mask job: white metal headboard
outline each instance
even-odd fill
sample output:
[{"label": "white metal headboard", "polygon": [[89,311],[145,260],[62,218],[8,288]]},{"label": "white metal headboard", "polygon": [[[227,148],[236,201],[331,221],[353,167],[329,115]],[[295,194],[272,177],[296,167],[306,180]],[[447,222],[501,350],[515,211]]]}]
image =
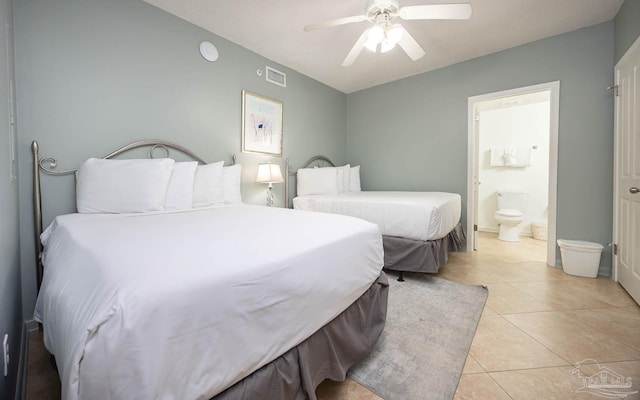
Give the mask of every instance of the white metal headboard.
[{"label": "white metal headboard", "polygon": [[[49,175],[58,176],[74,174],[79,170],[77,169],[56,170],[58,162],[56,158],[49,156],[39,157],[39,146],[37,141],[33,141],[31,146],[33,155],[33,207],[36,258],[37,288],[39,292],[43,274],[42,253],[43,249],[40,239],[42,232],[42,203],[40,181],[41,173],[43,172]],[[149,147],[149,158],[155,158],[155,152],[160,151],[166,152],[164,157],[169,157],[170,149],[176,150],[186,155],[192,159],[202,164],[208,163],[188,149],[175,143],[161,140],[143,140],[130,143],[110,153],[102,158],[109,159],[135,149]],[[232,165],[235,164],[236,156],[232,154]]]}]

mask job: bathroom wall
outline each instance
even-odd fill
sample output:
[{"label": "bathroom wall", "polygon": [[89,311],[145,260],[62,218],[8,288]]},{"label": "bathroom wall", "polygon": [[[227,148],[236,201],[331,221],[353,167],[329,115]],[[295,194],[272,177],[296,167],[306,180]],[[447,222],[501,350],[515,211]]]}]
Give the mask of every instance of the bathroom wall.
[{"label": "bathroom wall", "polygon": [[[482,231],[497,232],[499,228],[494,216],[497,206],[496,191],[501,190],[509,190],[522,191],[528,194],[527,203],[524,213],[523,223],[519,225],[520,235],[531,236],[530,223],[546,219],[548,204],[549,144],[549,132],[550,104],[548,100],[540,102],[502,107],[480,112],[479,131],[479,171],[478,228]],[[515,147],[516,146],[531,147],[531,165],[527,167],[490,166],[491,148]]]}]

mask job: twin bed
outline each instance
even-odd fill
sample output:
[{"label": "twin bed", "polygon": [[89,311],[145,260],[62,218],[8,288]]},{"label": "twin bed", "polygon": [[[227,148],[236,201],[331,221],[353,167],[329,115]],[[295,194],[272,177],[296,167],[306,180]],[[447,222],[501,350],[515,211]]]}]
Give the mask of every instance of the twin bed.
[{"label": "twin bed", "polygon": [[293,209],[346,215],[355,217],[377,224],[383,237],[384,251],[384,268],[399,272],[399,280],[403,280],[403,271],[434,273],[447,261],[449,251],[458,251],[463,249],[465,237],[460,221],[461,211],[461,196],[455,193],[431,192],[361,191],[360,185],[359,166],[355,167],[348,165],[337,167],[329,158],[322,156],[315,156],[293,174],[287,159],[285,188],[286,194],[286,206],[289,207],[290,177],[296,175],[296,194],[293,200]]},{"label": "twin bed", "polygon": [[[125,146],[104,157],[109,160],[135,148],[151,147],[150,155],[159,148],[177,150],[201,162],[199,166],[163,161],[156,166],[141,162],[104,163],[101,159],[85,163],[77,170],[55,172],[55,158],[38,156],[38,145],[34,141],[34,210],[39,292],[34,316],[43,326],[45,346],[56,358],[64,399],[103,398],[188,399],[315,399],[315,388],[325,379],[344,380],[347,369],[367,354],[385,326],[388,285],[383,271],[383,241],[377,225],[351,217],[246,205],[239,202],[239,170],[216,163],[204,168],[202,161],[186,149],[168,142],[144,141]],[[51,174],[76,173],[78,213],[57,216],[43,233],[42,226],[40,182],[42,171]],[[194,192],[190,198],[173,197],[173,208],[157,202],[156,193],[180,188],[191,182]]]}]

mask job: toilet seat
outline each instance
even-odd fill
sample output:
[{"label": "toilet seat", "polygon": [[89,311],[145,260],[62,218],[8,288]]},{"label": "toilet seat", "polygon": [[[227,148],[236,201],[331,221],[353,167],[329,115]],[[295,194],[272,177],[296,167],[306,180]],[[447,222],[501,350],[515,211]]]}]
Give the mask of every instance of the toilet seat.
[{"label": "toilet seat", "polygon": [[522,212],[518,210],[506,209],[503,209],[496,211],[496,217],[511,218],[520,218],[524,217]]}]

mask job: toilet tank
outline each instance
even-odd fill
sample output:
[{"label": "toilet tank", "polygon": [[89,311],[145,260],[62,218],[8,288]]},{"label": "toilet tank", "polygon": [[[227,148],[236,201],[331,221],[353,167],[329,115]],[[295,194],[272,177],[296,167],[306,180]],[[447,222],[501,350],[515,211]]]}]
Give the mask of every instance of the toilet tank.
[{"label": "toilet tank", "polygon": [[499,190],[501,191],[497,191],[497,202],[499,210],[506,209],[518,210],[524,213],[526,209],[527,193],[519,191]]}]

